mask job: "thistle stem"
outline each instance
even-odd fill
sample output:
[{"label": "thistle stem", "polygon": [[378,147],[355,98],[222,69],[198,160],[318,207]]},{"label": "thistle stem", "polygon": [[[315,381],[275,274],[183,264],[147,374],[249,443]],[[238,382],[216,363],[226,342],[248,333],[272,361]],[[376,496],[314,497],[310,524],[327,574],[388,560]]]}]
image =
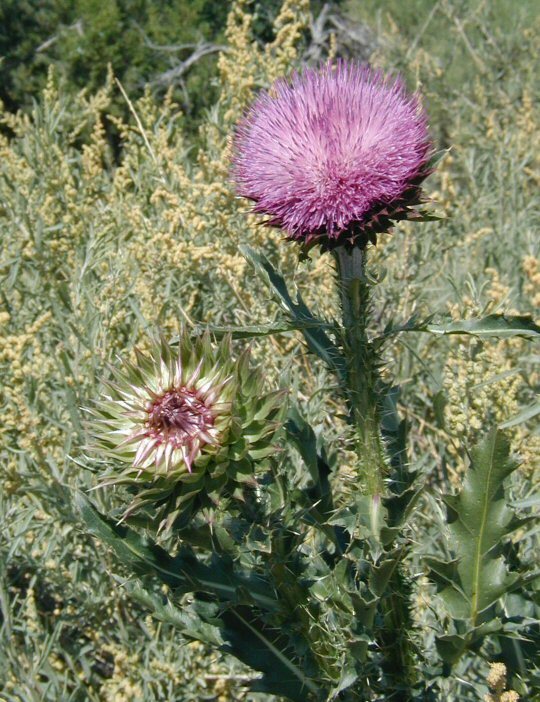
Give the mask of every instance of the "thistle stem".
[{"label": "thistle stem", "polygon": [[384,492],[384,479],[387,473],[384,447],[380,431],[380,413],[377,393],[378,377],[378,359],[370,343],[367,333],[370,312],[369,285],[365,274],[366,254],[365,249],[355,248],[348,252],[345,247],[338,247],[334,253],[337,269],[342,311],[344,336],[343,341],[345,355],[347,360],[349,408],[352,422],[355,428],[356,448],[359,464],[359,475],[364,493],[378,500]]},{"label": "thistle stem", "polygon": [[[343,344],[347,365],[347,393],[351,422],[354,426],[358,467],[357,477],[363,494],[370,498],[369,515],[372,536],[370,558],[376,564],[384,551],[380,538],[380,531],[384,521],[382,499],[386,494],[385,481],[389,473],[386,452],[381,433],[381,392],[382,384],[379,377],[379,357],[368,337],[368,327],[370,316],[370,284],[366,276],[366,249],[354,248],[350,251],[339,246],[334,253],[337,270],[343,321]],[[397,702],[409,702],[412,698],[410,691],[414,684],[413,658],[407,634],[410,628],[410,618],[408,604],[408,593],[404,592],[404,584],[399,563],[380,601],[380,623],[376,628],[375,636],[383,656],[382,666],[385,689],[381,691]]]},{"label": "thistle stem", "polygon": [[415,687],[417,675],[414,647],[409,634],[412,626],[409,601],[410,597],[410,588],[402,573],[401,565],[399,563],[388,586],[388,591],[381,603],[382,625],[377,637],[380,649],[383,653],[382,669],[386,683],[380,693],[387,695],[390,687],[392,694],[391,699],[397,702],[412,702],[414,696],[412,691]]}]

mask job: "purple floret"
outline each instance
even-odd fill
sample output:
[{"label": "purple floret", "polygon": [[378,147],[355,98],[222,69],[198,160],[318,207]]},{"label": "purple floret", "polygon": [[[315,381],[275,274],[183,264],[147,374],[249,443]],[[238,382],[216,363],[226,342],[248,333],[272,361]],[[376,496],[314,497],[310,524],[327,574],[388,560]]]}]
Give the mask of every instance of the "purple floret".
[{"label": "purple floret", "polygon": [[283,228],[291,238],[308,243],[321,239],[332,246],[347,241],[354,244],[363,231],[381,231],[391,227],[391,219],[405,218],[404,212],[409,204],[418,204],[419,184],[426,175],[431,148],[426,116],[416,95],[409,94],[400,78],[387,78],[380,72],[353,62],[341,61],[335,65],[327,64],[319,70],[309,69],[293,74],[290,80],[279,79],[270,90],[259,95],[237,128],[234,144],[233,175],[239,194],[254,201],[254,211],[270,216],[269,224]]}]

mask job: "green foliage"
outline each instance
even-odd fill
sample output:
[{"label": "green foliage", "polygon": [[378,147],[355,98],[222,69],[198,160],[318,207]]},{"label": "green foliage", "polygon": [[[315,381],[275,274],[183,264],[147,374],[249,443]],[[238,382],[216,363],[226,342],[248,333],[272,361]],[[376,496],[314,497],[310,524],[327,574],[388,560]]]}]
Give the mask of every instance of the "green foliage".
[{"label": "green foliage", "polygon": [[437,335],[470,335],[490,339],[520,337],[539,340],[540,336],[540,327],[535,322],[531,315],[519,315],[491,314],[479,319],[471,319],[433,323],[433,316],[420,322],[415,315],[404,324],[395,327],[390,326],[385,329],[383,338],[404,332],[427,332]]},{"label": "green foliage", "polygon": [[[9,0],[0,7],[0,54],[3,58],[0,68],[1,84],[0,98],[12,109],[28,107],[33,96],[45,86],[48,65],[53,63],[64,80],[67,90],[74,91],[84,88],[93,93],[103,85],[109,65],[132,99],[141,95],[145,84],[151,82],[171,68],[171,63],[187,58],[200,40],[220,42],[230,3],[212,0],[162,0],[156,3],[145,0],[78,0],[74,2],[25,0],[19,3]],[[175,97],[190,115],[200,119],[201,111],[209,107],[217,98],[217,93],[212,85],[215,69],[216,54],[211,54],[200,60],[187,77],[187,92],[173,82]],[[126,106],[119,96],[115,111],[126,115]],[[184,49],[174,50],[169,47],[187,45]]]},{"label": "green foliage", "polygon": [[91,533],[113,549],[118,558],[132,570],[141,575],[154,574],[165,584],[177,593],[194,592],[204,592],[209,593],[222,600],[243,604],[255,604],[266,609],[272,610],[276,608],[277,601],[269,587],[262,581],[247,574],[235,574],[229,562],[228,568],[220,567],[219,560],[208,565],[199,562],[193,553],[187,551],[171,558],[163,548],[140,536],[125,526],[120,526],[100,515],[83,495],[79,494],[77,498],[77,505],[83,519]]},{"label": "green foliage", "polygon": [[[518,39],[523,27],[532,27],[539,20],[535,0],[525,0],[517,6],[503,0],[494,0],[485,6],[468,0],[455,0],[451,2],[434,2],[430,0],[412,0],[405,2],[398,0],[346,0],[345,9],[350,17],[358,21],[363,21],[394,33],[397,28],[404,43],[393,58],[399,70],[406,72],[412,58],[420,53],[426,53],[439,69],[437,79],[440,85],[433,93],[434,100],[430,105],[431,116],[447,109],[437,96],[461,93],[465,97],[476,76],[484,76],[484,81],[490,70],[495,69],[498,81],[510,77],[511,66],[520,59],[521,48]],[[439,146],[451,146],[452,142],[446,140],[443,129]],[[488,51],[488,43],[494,54]]]},{"label": "green foliage", "polygon": [[540,328],[534,321],[532,316],[492,314],[480,319],[475,319],[450,322],[446,324],[429,324],[425,330],[437,334],[468,334],[481,337],[509,338],[515,335],[538,340],[540,336]]},{"label": "green foliage", "polygon": [[[437,3],[419,2],[403,3],[375,2],[385,36],[383,62],[422,82],[437,140],[455,145],[430,181],[433,196],[449,218],[398,230],[378,243],[368,275],[374,280],[372,336],[390,378],[380,410],[383,444],[388,461],[387,494],[378,502],[361,494],[347,412],[324,354],[335,362],[337,303],[329,264],[315,256],[299,264],[295,253],[271,231],[252,224],[226,187],[225,139],[232,127],[218,106],[206,120],[195,148],[176,109],[149,98],[136,102],[141,81],[171,66],[165,54],[148,50],[119,2],[93,7],[109,45],[91,31],[92,13],[86,14],[91,47],[71,28],[73,3],[63,10],[59,40],[35,57],[35,47],[56,33],[61,3],[1,3],[4,89],[36,103],[26,117],[3,114],[6,138],[0,136],[0,374],[2,497],[0,501],[0,696],[19,702],[171,700],[253,700],[246,686],[258,684],[240,662],[186,642],[190,639],[231,651],[264,672],[262,685],[276,692],[291,670],[273,651],[278,650],[331,698],[363,699],[367,679],[384,685],[403,674],[419,699],[477,702],[486,692],[487,659],[506,662],[510,684],[525,699],[534,699],[538,688],[538,583],[522,575],[537,553],[537,531],[526,523],[481,559],[487,602],[497,594],[497,581],[513,590],[471,619],[453,619],[419,573],[425,552],[439,563],[453,598],[471,602],[473,582],[462,574],[452,546],[463,548],[461,518],[451,521],[458,534],[446,541],[435,494],[449,492],[464,472],[463,432],[484,433],[489,420],[506,424],[513,450],[523,461],[502,486],[506,502],[520,509],[538,509],[535,483],[536,353],[530,341],[538,329],[510,309],[536,313],[537,195],[533,165],[535,145],[530,119],[535,104],[531,3]],[[286,425],[290,447],[276,456],[276,473],[262,475],[257,495],[265,502],[262,515],[251,492],[243,515],[203,514],[182,529],[182,553],[161,541],[145,563],[138,558],[150,547],[144,519],[119,528],[114,519],[99,522],[104,542],[112,533],[129,566],[85,533],[70,506],[71,491],[96,485],[83,454],[84,434],[80,410],[95,398],[116,354],[126,357],[158,326],[171,335],[191,319],[196,332],[210,323],[220,334],[239,324],[237,350],[252,336],[252,353],[267,370],[269,386],[284,377],[298,403]],[[106,72],[101,56],[114,62],[137,116],[121,127],[120,158],[109,149],[102,128],[127,108],[103,94],[35,93],[44,80],[46,57],[58,61],[60,74],[75,64],[90,89]],[[154,2],[147,18],[129,7],[152,42],[163,44],[199,38],[185,12],[181,38],[176,18]],[[164,594],[155,570],[157,556],[198,573],[197,596],[193,602],[186,582]],[[277,585],[287,614],[256,605],[248,593],[258,583]],[[280,270],[245,266],[237,245],[247,242],[274,263],[280,250]],[[205,67],[188,87],[194,111],[213,100]],[[208,577],[234,589],[234,599],[215,606],[225,590],[203,592]],[[476,423],[464,421],[458,399],[470,392]],[[399,333],[436,323],[459,334]],[[128,45],[111,40],[106,16],[119,23]],[[94,493],[101,513],[110,514],[117,499]],[[93,57],[94,69],[71,55],[79,45]],[[374,3],[355,4],[375,29]],[[472,518],[459,499],[449,514]],[[448,366],[460,370],[459,382],[447,381]],[[137,585],[130,577],[133,564],[145,575]],[[450,674],[439,666],[439,652],[453,665]],[[300,696],[300,675],[285,693]],[[209,36],[221,28],[208,17]],[[263,85],[266,76],[259,72],[249,79]]]},{"label": "green foliage", "polygon": [[445,661],[454,662],[469,648],[476,646],[487,635],[504,631],[505,623],[501,608],[497,612],[495,606],[503,597],[516,589],[526,574],[510,570],[508,558],[504,554],[505,543],[516,529],[525,523],[519,520],[509,506],[508,494],[504,488],[504,482],[517,467],[517,463],[509,458],[509,443],[502,433],[493,430],[482,445],[473,450],[471,464],[459,494],[445,496],[448,514],[448,543],[453,556],[451,560],[427,559],[430,575],[436,584],[452,619],[456,622],[457,632],[438,638],[438,648]]},{"label": "green foliage", "polygon": [[[102,86],[110,66],[132,100],[142,95],[145,85],[150,84],[161,98],[168,87],[172,87],[174,99],[183,106],[189,131],[195,131],[205,113],[218,98],[216,67],[217,52],[208,53],[175,80],[161,80],[165,74],[191,55],[200,41],[221,46],[227,15],[232,5],[231,0],[125,0],[76,0],[72,2],[65,0],[7,0],[0,5],[0,98],[11,110],[30,108],[32,99],[45,87],[49,64],[53,64],[64,81],[65,90],[73,92],[83,88],[93,93]],[[254,34],[263,42],[272,41],[273,24],[282,4],[281,0],[254,4]],[[119,95],[114,102],[114,113],[127,115],[127,107]],[[324,3],[313,2],[313,12],[318,13]]]},{"label": "green foliage", "polygon": [[270,287],[273,292],[278,298],[282,308],[292,319],[294,327],[301,331],[310,351],[323,360],[340,378],[344,378],[344,360],[338,349],[325,332],[325,327],[331,326],[315,318],[299,294],[294,301],[287,289],[287,285],[282,275],[276,271],[269,260],[263,255],[257,253],[245,245],[239,248],[254,267],[256,272],[263,282]]},{"label": "green foliage", "polygon": [[15,109],[24,103],[28,103],[44,87],[47,71],[46,62],[43,56],[35,52],[43,42],[54,34],[60,23],[67,22],[70,3],[53,0],[42,2],[7,0],[0,7],[0,47],[2,86],[0,97],[9,109]]},{"label": "green foliage", "polygon": [[[159,617],[177,626],[185,635],[219,644],[224,651],[233,652],[241,661],[265,674],[250,684],[253,690],[271,692],[299,702],[309,693],[318,695],[316,686],[305,671],[306,661],[299,662],[298,642],[287,636],[286,629],[268,623],[268,614],[281,608],[283,600],[273,593],[281,591],[279,577],[271,585],[253,574],[239,572],[229,556],[215,553],[209,564],[201,563],[193,552],[185,550],[172,558],[160,547],[123,526],[118,526],[98,513],[83,496],[79,494],[77,501],[82,518],[90,531],[113,550],[118,559],[132,571],[143,577],[150,575],[158,578],[170,588],[174,600],[187,591],[202,599],[195,613],[207,626],[201,626],[197,621],[185,616],[172,605],[155,603],[152,597],[139,591],[138,599],[150,603]],[[302,658],[309,660],[309,648],[302,646]],[[216,604],[212,606],[208,601],[209,595]],[[254,606],[262,613],[257,614]]]}]

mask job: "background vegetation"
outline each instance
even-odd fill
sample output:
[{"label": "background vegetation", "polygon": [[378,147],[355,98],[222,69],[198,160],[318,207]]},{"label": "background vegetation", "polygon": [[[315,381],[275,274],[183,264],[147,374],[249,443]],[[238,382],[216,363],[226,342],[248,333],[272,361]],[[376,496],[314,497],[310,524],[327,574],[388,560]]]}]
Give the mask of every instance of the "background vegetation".
[{"label": "background vegetation", "polygon": [[[83,532],[71,507],[71,489],[93,484],[84,455],[83,407],[95,397],[109,360],[145,343],[146,331],[158,327],[173,335],[181,321],[222,323],[272,319],[276,311],[236,248],[243,241],[266,251],[305,290],[323,315],[334,316],[337,302],[329,297],[332,270],[325,256],[298,265],[296,252],[245,212],[228,183],[229,136],[252,92],[298,64],[310,40],[307,2],[263,3],[256,18],[251,5],[199,1],[35,3],[3,2],[0,9],[3,109],[0,142],[0,372],[4,381],[0,394],[0,467],[3,490],[0,499],[0,699],[26,701],[242,700],[243,670],[234,662],[183,640],[170,627],[152,622],[120,583],[110,577],[110,554]],[[491,310],[534,312],[540,303],[540,259],[538,239],[538,138],[537,117],[539,20],[533,2],[438,1],[352,0],[342,5],[350,21],[366,23],[377,47],[372,62],[401,71],[425,96],[436,142],[453,148],[427,186],[445,220],[401,228],[383,242],[373,257],[373,274],[380,278],[376,304],[385,317],[401,321],[437,308],[461,317]],[[491,422],[508,422],[522,464],[512,487],[518,504],[534,504],[540,444],[530,407],[539,383],[537,360],[523,341],[432,341],[419,337],[395,346],[388,365],[404,385],[416,459],[431,476],[432,490],[449,489],[466,467],[465,442],[474,442]],[[340,432],[328,417],[339,413],[325,370],[307,371],[304,349],[293,335],[258,344],[253,352],[266,366],[270,386],[291,363],[304,368],[303,383],[295,389],[307,416],[328,438]],[[480,700],[487,691],[488,661],[505,660],[510,684],[526,699],[538,699],[539,670],[523,670],[518,644],[510,651],[488,650],[452,678],[440,677],[441,700]],[[151,44],[196,43],[200,38],[228,46],[227,52],[210,55],[190,72],[184,89],[143,86],[173,65],[167,52],[151,49]],[[428,493],[412,528],[434,550],[437,518]],[[433,645],[429,614],[435,599],[418,598],[416,618],[426,651]],[[533,534],[521,533],[515,547],[531,555]],[[107,73],[108,63],[123,85],[129,103]],[[347,465],[339,477],[346,491]],[[56,36],[46,49],[35,50]]]},{"label": "background vegetation", "polygon": [[[62,80],[63,91],[72,93],[85,88],[90,94],[102,87],[110,66],[132,99],[140,97],[148,84],[158,100],[171,86],[174,98],[181,107],[187,126],[191,128],[202,119],[204,109],[215,103],[218,93],[215,82],[218,49],[223,46],[225,24],[232,2],[227,0],[102,0],[5,0],[0,6],[0,98],[10,111],[29,107],[46,83],[49,66],[53,64]],[[253,26],[254,36],[261,41],[271,40],[273,22],[281,6],[280,0],[265,0],[252,3],[255,19]],[[126,103],[119,94],[111,96],[111,108],[118,114],[127,115]],[[196,49],[202,49],[202,56],[193,64],[188,63]],[[312,2],[312,11],[317,13],[323,4],[320,0]],[[184,73],[181,66],[188,60]]]}]

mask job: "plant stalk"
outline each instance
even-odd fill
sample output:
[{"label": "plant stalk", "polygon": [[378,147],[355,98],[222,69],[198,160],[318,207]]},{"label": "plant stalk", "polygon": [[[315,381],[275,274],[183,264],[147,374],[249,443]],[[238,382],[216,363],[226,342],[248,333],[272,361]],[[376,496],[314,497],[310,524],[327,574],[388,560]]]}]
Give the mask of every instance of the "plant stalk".
[{"label": "plant stalk", "polygon": [[[380,360],[369,339],[368,330],[371,309],[370,298],[370,283],[366,276],[366,250],[357,248],[347,251],[344,246],[334,250],[342,312],[344,354],[347,362],[348,400],[351,423],[354,427],[358,470],[357,477],[362,493],[369,498],[369,518],[373,540],[370,540],[368,557],[375,568],[386,552],[379,535],[385,522],[383,499],[386,493],[385,481],[389,473],[386,451],[381,432],[381,401],[382,383],[379,376]],[[407,634],[410,629],[409,594],[401,573],[400,563],[396,563],[395,570],[380,601],[380,624],[376,626],[375,636],[383,656],[382,667],[386,690],[380,691],[396,702],[410,702],[415,679],[413,654]]]},{"label": "plant stalk", "polygon": [[380,413],[377,389],[378,383],[378,359],[370,343],[367,331],[370,310],[369,285],[365,272],[366,258],[366,250],[357,248],[348,251],[343,247],[338,247],[334,253],[336,262],[341,303],[344,335],[343,342],[348,374],[348,397],[351,420],[355,428],[356,450],[359,462],[359,478],[362,482],[362,491],[378,503],[385,490],[384,482],[388,469],[380,428]]}]

